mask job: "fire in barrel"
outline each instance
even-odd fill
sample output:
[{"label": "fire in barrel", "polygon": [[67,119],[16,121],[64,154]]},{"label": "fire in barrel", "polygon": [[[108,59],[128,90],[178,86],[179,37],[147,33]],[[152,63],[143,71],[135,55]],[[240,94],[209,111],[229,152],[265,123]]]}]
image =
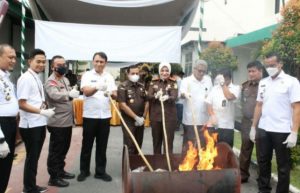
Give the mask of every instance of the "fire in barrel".
[{"label": "fire in barrel", "polygon": [[171,172],[167,171],[168,166],[166,160],[165,155],[146,155],[146,157],[154,169],[163,169],[166,171],[158,172],[152,172],[148,171],[138,172],[133,172],[134,169],[144,166],[144,163],[140,156],[136,155],[129,155],[126,147],[124,147],[123,156],[122,174],[123,182],[123,192],[126,193],[240,193],[240,174],[237,159],[229,145],[222,143],[216,143],[217,136],[214,134],[210,135],[206,129],[204,133],[206,141],[206,147],[201,149],[198,153],[197,147],[196,149],[190,141],[189,144],[189,149],[182,162],[182,155],[178,154],[170,155],[172,168],[179,168]]}]

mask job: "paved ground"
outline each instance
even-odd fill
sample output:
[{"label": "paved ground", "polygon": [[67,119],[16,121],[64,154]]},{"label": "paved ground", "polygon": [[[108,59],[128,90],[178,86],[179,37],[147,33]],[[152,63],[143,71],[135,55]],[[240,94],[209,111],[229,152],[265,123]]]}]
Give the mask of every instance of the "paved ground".
[{"label": "paved ground", "polygon": [[[113,182],[105,182],[95,179],[92,174],[85,182],[77,182],[76,179],[70,180],[70,186],[66,188],[62,188],[48,187],[49,189],[48,193],[122,193],[121,163],[122,149],[122,132],[120,127],[111,127],[111,131],[109,141],[107,153],[108,160],[107,171],[113,178]],[[18,154],[17,158],[14,162],[12,173],[7,193],[21,193],[23,187],[22,183],[23,175],[23,170],[25,154],[25,149],[23,144],[19,144],[15,152]],[[66,169],[71,172],[75,173],[77,176],[79,173],[79,160],[81,145],[81,139],[82,127],[77,127],[73,129],[73,136],[70,151],[67,157],[67,164]],[[48,153],[49,133],[47,136],[43,148],[41,157],[39,161],[39,166],[37,178],[38,185],[46,186],[49,178],[46,168],[46,162]],[[250,182],[242,185],[241,193],[254,193],[258,192],[256,184],[256,170],[252,168]],[[144,154],[152,154],[152,142],[151,131],[148,127],[145,131],[143,150]],[[181,150],[181,146],[182,140],[181,131],[176,132],[174,143],[174,153],[179,153]],[[94,173],[94,158],[93,156],[91,166],[91,172]],[[273,184],[273,190],[275,193],[274,188],[277,185]]]}]

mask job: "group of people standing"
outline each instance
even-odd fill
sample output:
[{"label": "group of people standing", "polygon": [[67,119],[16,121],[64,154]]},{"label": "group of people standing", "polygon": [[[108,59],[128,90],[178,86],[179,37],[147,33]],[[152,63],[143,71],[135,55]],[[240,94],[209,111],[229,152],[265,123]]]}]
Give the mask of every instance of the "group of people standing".
[{"label": "group of people standing", "polygon": [[[197,60],[193,65],[193,73],[182,80],[179,87],[175,78],[171,75],[171,65],[165,62],[159,63],[158,74],[146,85],[140,80],[140,70],[138,66],[131,66],[127,68],[127,80],[123,82],[117,87],[112,75],[105,71],[108,58],[104,52],[98,52],[93,55],[92,61],[94,68],[82,76],[80,89],[84,95],[83,118],[83,135],[80,159],[80,173],[77,177],[77,181],[84,181],[91,174],[90,167],[92,148],[96,140],[94,177],[108,182],[113,179],[106,171],[106,152],[110,129],[110,120],[111,116],[110,99],[118,100],[121,113],[127,125],[141,148],[143,142],[144,124],[148,111],[150,115],[154,154],[161,154],[166,151],[165,146],[171,154],[173,149],[174,132],[178,126],[177,121],[176,102],[181,98],[183,107],[182,114],[182,123],[184,130],[182,148],[183,155],[187,150],[187,141],[196,142],[193,126],[196,125],[202,142],[201,146],[205,146],[202,127],[207,125],[209,132],[218,132],[218,142],[224,142],[233,148],[235,113],[235,103],[241,102],[243,115],[241,127],[242,143],[240,158],[241,183],[248,181],[252,149],[256,141],[256,146],[259,169],[258,185],[259,191],[265,193],[270,191],[271,160],[274,148],[277,159],[279,180],[276,192],[288,193],[290,166],[290,147],[296,146],[300,115],[300,88],[299,81],[283,72],[280,57],[275,53],[268,55],[264,61],[269,77],[262,79],[263,65],[257,61],[251,62],[247,66],[249,80],[243,83],[241,87],[232,83],[232,75],[230,70],[224,69],[219,72],[213,82],[207,74],[208,64],[203,60]],[[37,193],[46,191],[47,187],[41,187],[36,184],[36,178],[39,158],[44,141],[47,128],[50,134],[49,150],[47,166],[50,177],[48,186],[66,187],[70,183],[65,179],[73,179],[75,175],[64,170],[66,155],[69,149],[72,135],[73,115],[72,99],[79,97],[79,91],[72,87],[65,75],[67,71],[65,59],[58,55],[53,57],[51,61],[51,68],[53,72],[43,85],[39,78],[38,74],[44,70],[46,62],[46,56],[44,50],[34,49],[29,55],[29,69],[18,80],[16,90],[9,78],[9,73],[13,68],[16,62],[16,52],[10,45],[2,44],[0,48],[0,167],[1,174],[0,183],[0,193],[5,192],[9,178],[14,154],[17,123],[17,117],[21,117],[18,125],[26,150],[26,158],[24,167],[23,192],[28,193]],[[123,137],[123,142],[128,148],[130,154],[139,154],[136,148],[122,123]],[[162,111],[162,102],[164,106],[165,125],[168,141],[164,141]]]}]

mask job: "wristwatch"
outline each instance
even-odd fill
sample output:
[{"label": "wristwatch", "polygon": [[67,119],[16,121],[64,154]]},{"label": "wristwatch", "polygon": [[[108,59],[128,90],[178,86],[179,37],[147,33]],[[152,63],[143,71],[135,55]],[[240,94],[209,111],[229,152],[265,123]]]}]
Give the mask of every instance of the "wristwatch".
[{"label": "wristwatch", "polygon": [[0,144],[3,144],[5,142],[5,138],[0,138]]}]

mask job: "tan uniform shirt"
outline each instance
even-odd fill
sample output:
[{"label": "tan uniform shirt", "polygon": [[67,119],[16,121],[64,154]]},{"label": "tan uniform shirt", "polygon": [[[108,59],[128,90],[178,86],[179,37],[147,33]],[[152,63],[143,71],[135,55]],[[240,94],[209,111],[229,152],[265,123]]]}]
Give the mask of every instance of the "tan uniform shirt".
[{"label": "tan uniform shirt", "polygon": [[242,84],[241,100],[243,117],[250,120],[253,118],[254,111],[256,103],[257,94],[258,90],[258,83],[260,82],[249,81],[247,81]]},{"label": "tan uniform shirt", "polygon": [[150,107],[150,120],[153,121],[161,121],[162,119],[162,111],[160,101],[157,99],[155,99],[155,95],[161,88],[163,92],[163,95],[169,95],[169,99],[168,100],[164,102],[165,114],[166,121],[173,121],[176,123],[177,119],[176,114],[176,105],[175,103],[178,96],[178,90],[176,81],[170,78],[169,79],[164,81],[160,79],[153,79],[151,83],[150,84],[148,92],[148,97],[150,104],[149,109]]},{"label": "tan uniform shirt", "polygon": [[56,80],[53,72],[50,77],[47,80],[44,87],[45,88],[46,100],[49,107],[50,108],[56,107],[55,108],[55,115],[52,117],[48,119],[48,121],[47,125],[53,127],[68,127],[73,125],[73,111],[72,100],[70,99],[68,94],[71,89],[70,84],[67,78],[64,77],[59,80]]},{"label": "tan uniform shirt", "polygon": [[[118,102],[125,102],[130,109],[137,115],[139,116],[143,116],[144,111],[145,107],[146,97],[146,92],[143,84],[139,82],[135,83],[132,82],[127,80],[119,85],[118,90],[118,99],[117,97]],[[127,115],[127,114],[122,111],[121,111],[124,118],[126,122],[129,120],[133,121],[133,119]]]}]

